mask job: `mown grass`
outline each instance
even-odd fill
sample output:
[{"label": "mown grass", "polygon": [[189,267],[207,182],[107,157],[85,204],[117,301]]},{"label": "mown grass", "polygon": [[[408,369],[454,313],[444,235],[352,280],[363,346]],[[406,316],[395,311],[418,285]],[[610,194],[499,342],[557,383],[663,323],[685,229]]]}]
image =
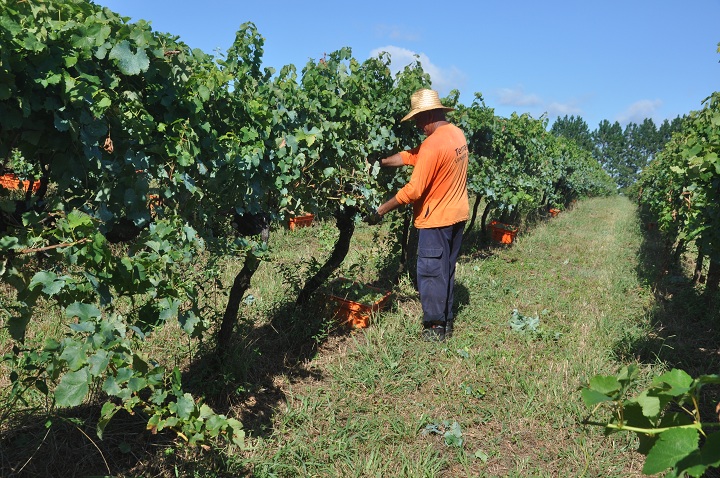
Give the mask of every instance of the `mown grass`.
[{"label": "mown grass", "polygon": [[[583,201],[575,210],[533,227],[508,248],[463,255],[458,266],[456,337],[441,344],[420,341],[420,308],[416,296],[406,287],[390,311],[383,313],[369,329],[327,342],[303,365],[316,373],[310,379],[294,380],[279,376],[286,394],[273,415],[271,432],[252,437],[253,450],[237,456],[244,470],[257,476],[624,476],[638,475],[642,460],[634,451],[631,436],[602,437],[602,430],[581,426],[585,411],[576,388],[593,374],[614,372],[620,363],[635,360],[632,350],[617,345],[633,343],[648,333],[653,296],[649,285],[638,278],[638,252],[643,238],[634,206],[623,198]],[[517,334],[508,323],[515,308],[522,315],[540,317],[540,329],[533,334]],[[445,436],[456,422],[462,434],[462,446],[447,445]],[[643,364],[648,371],[662,369],[661,362]],[[477,250],[477,245],[467,244],[466,250]]]},{"label": "mown grass", "polygon": [[[120,476],[388,477],[527,476],[639,476],[644,458],[634,451],[637,442],[628,433],[605,436],[601,428],[581,424],[587,413],[577,387],[596,373],[613,373],[623,363],[638,363],[647,377],[673,366],[689,366],[692,373],[717,372],[717,302],[707,305],[687,280],[682,264],[667,273],[660,235],[646,231],[634,205],[624,197],[581,201],[574,209],[524,228],[511,247],[492,245],[476,231],[465,241],[457,272],[455,337],[441,344],[420,340],[420,303],[408,278],[395,285],[391,308],[375,317],[370,328],[351,332],[335,323],[322,296],[305,309],[293,306],[299,285],[328,255],[337,236],[333,224],[325,221],[297,231],[277,230],[271,236],[271,260],[260,266],[241,312],[231,359],[219,364],[212,355],[212,341],[188,340],[174,324],[156,332],[147,343],[147,353],[183,368],[186,387],[223,413],[239,417],[248,430],[248,449],[195,450],[171,446],[172,436],[149,437],[136,418],[109,426],[102,443],[78,436],[79,426],[62,427],[76,442],[52,448],[57,456],[43,456],[60,464],[73,453],[95,457],[84,473]],[[387,229],[359,224],[349,254],[337,274],[382,287],[392,286],[386,271],[394,268]],[[25,454],[2,453],[3,470],[11,460],[29,461],[25,476],[41,476],[38,454],[45,430],[39,427]],[[509,325],[514,310],[522,317],[538,317],[540,327],[522,334]],[[220,281],[228,287],[241,265],[229,260],[221,265]],[[208,297],[219,318],[225,303],[222,287]],[[93,415],[85,411],[78,414],[89,437],[92,433]],[[57,331],[55,320],[32,334],[39,337]],[[2,444],[15,443],[22,433],[12,429]],[[683,310],[694,311],[689,324],[680,315]],[[52,435],[54,446],[63,441]],[[134,422],[135,437],[128,431]]]}]

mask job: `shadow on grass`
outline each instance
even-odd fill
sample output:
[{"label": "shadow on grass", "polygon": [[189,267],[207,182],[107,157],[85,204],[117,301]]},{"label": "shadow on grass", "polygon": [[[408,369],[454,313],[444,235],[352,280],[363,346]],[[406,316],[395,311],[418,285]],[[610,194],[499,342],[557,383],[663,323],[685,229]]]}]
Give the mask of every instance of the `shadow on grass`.
[{"label": "shadow on grass", "polygon": [[[720,374],[720,296],[711,297],[704,293],[704,288],[693,283],[682,263],[676,261],[658,230],[648,230],[645,225],[643,241],[639,253],[638,277],[644,283],[653,287],[655,301],[649,313],[650,331],[639,337],[626,337],[618,343],[615,351],[619,360],[625,361],[634,359],[647,364],[663,363],[668,369],[675,368],[681,369],[694,377],[704,374]],[[720,401],[720,388],[715,386],[706,386],[703,391],[701,412],[711,420],[716,421],[715,405]]]},{"label": "shadow on grass", "polygon": [[488,257],[492,255],[494,250],[505,246],[491,240],[491,235],[489,227],[484,231],[476,225],[471,229],[463,231],[463,240],[460,252],[459,257],[482,258]]},{"label": "shadow on grass", "polygon": [[655,363],[659,360],[671,367],[681,368],[693,376],[708,373],[717,373],[720,365],[720,297],[709,297],[704,291],[702,286],[696,286],[683,268],[682,264],[675,262],[659,231],[644,229],[644,237],[639,253],[640,260],[637,274],[641,281],[652,286],[655,294],[655,302],[650,313],[650,322],[652,329],[646,336],[626,344],[621,343],[617,351],[629,351],[642,362]]},{"label": "shadow on grass", "polygon": [[456,319],[456,323],[462,320],[461,318],[463,309],[470,305],[470,292],[468,288],[462,283],[456,282],[454,290],[454,301],[453,312]]},{"label": "shadow on grass", "polygon": [[[51,425],[47,426],[48,417],[42,413],[30,413],[5,425],[0,432],[0,477],[108,476],[176,476],[204,476],[237,477],[237,464],[230,464],[222,450],[215,447],[177,447],[178,437],[174,432],[151,433],[146,428],[148,417],[139,411],[132,415],[120,411],[107,425],[102,440],[97,437],[96,428],[102,404],[97,399],[88,404],[64,411],[62,417],[53,417]],[[222,362],[211,348],[199,353],[183,376],[183,389],[197,397],[201,397],[217,412],[238,418],[250,436],[268,435],[272,431],[274,411],[286,400],[282,385],[284,380],[322,379],[321,375],[306,365],[325,342],[349,334],[349,329],[330,320],[321,301],[316,301],[305,308],[296,308],[293,303],[280,304],[272,313],[266,325],[255,327],[249,322],[240,324],[235,333],[229,357]]]},{"label": "shadow on grass", "polygon": [[302,308],[290,302],[281,304],[273,311],[266,324],[258,327],[249,322],[241,324],[236,328],[230,354],[222,360],[211,350],[194,360],[184,375],[184,386],[191,394],[204,396],[216,412],[233,415],[233,411],[241,414],[235,417],[240,420],[248,434],[254,436],[268,436],[273,430],[273,414],[286,400],[284,389],[286,379],[292,383],[306,379],[321,380],[323,375],[307,365],[326,342],[347,336],[352,330],[334,320],[331,306],[319,296]]},{"label": "shadow on grass", "polygon": [[[100,476],[166,476],[168,470],[178,469],[191,475],[196,471],[207,469],[211,463],[220,463],[220,458],[215,450],[211,450],[188,461],[174,445],[176,435],[171,432],[161,432],[154,435],[146,431],[147,418],[140,413],[131,415],[123,411],[119,412],[107,426],[102,440],[97,437],[96,428],[101,405],[89,404],[69,409],[51,418],[42,414],[26,414],[0,433],[0,477],[69,477]],[[216,465],[212,465],[217,470],[222,469]],[[223,476],[222,471],[216,476]]]}]

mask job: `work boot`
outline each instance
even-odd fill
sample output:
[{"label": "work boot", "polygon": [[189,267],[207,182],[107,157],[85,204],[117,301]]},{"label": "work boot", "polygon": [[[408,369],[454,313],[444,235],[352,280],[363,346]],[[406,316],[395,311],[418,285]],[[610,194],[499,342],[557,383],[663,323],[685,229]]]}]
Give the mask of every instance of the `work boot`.
[{"label": "work boot", "polygon": [[454,324],[454,319],[450,319],[446,321],[445,326],[445,338],[447,339],[451,338],[453,334]]},{"label": "work boot", "polygon": [[445,340],[446,336],[446,329],[444,323],[425,323],[422,333],[422,336],[425,341],[432,342],[440,342]]}]

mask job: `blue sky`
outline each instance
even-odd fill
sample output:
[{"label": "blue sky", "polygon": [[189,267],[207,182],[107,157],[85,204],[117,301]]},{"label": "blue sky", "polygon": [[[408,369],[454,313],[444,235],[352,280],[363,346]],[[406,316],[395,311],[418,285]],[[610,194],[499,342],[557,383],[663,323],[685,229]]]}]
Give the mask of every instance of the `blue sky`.
[{"label": "blue sky", "polygon": [[227,51],[241,23],[252,21],[265,40],[263,64],[278,70],[287,63],[302,66],[342,47],[350,47],[355,58],[362,61],[382,51],[390,52],[394,68],[402,67],[418,55],[425,70],[431,74],[433,85],[444,97],[453,87],[461,92],[460,102],[470,106],[476,92],[480,92],[498,117],[523,112],[538,118],[545,114],[551,125],[558,116],[573,115],[582,117],[593,131],[603,119],[624,124],[652,118],[657,124],[701,108],[703,99],[720,89],[720,55],[716,50],[720,39],[720,0],[694,0],[687,2],[664,0],[609,0],[602,2],[517,0],[510,2],[478,0],[466,1],[366,1],[349,3],[340,1],[204,0],[97,0],[99,4],[130,18],[150,21],[153,29],[178,35],[187,45],[212,53]]}]

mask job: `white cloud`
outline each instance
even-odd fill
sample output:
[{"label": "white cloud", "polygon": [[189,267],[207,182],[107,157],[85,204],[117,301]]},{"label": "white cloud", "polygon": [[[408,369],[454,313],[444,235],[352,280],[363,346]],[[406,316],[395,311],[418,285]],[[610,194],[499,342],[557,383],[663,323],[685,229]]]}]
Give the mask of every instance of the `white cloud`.
[{"label": "white cloud", "polygon": [[418,54],[410,50],[401,47],[391,46],[387,46],[373,49],[368,56],[372,57],[378,57],[381,53],[386,52],[390,54],[391,62],[390,68],[393,73],[396,73],[409,64],[417,60],[416,56],[420,56]]},{"label": "white cloud", "polygon": [[564,103],[552,102],[547,105],[547,112],[550,117],[559,116],[567,116],[565,115],[574,116],[581,116],[583,112],[581,108],[577,106],[573,103]]},{"label": "white cloud", "polygon": [[519,114],[527,113],[536,118],[544,115],[550,119],[567,115],[573,115],[582,116],[583,111],[576,99],[565,102],[552,101],[548,101],[537,94],[531,93],[527,93],[522,86],[512,88],[503,88],[496,91],[495,96],[498,105],[505,107],[514,111]]},{"label": "white cloud", "polygon": [[459,68],[452,66],[448,68],[443,68],[434,64],[425,53],[419,53],[400,47],[389,45],[384,47],[376,48],[370,52],[370,57],[375,57],[379,55],[383,52],[389,53],[391,62],[390,67],[391,71],[395,74],[400,71],[406,66],[416,61],[419,61],[424,71],[430,75],[432,82],[432,87],[442,95],[448,94],[450,90],[455,89],[462,90],[462,87],[466,80],[466,76]]},{"label": "white cloud", "polygon": [[636,123],[640,123],[647,118],[655,117],[658,110],[663,104],[661,100],[641,100],[632,104],[623,112],[618,115],[616,119],[620,124]]},{"label": "white cloud", "polygon": [[504,88],[499,90],[497,94],[499,104],[506,106],[535,107],[542,105],[544,103],[539,96],[534,94],[528,94],[524,92],[523,88],[519,87],[514,89],[510,88]]}]

